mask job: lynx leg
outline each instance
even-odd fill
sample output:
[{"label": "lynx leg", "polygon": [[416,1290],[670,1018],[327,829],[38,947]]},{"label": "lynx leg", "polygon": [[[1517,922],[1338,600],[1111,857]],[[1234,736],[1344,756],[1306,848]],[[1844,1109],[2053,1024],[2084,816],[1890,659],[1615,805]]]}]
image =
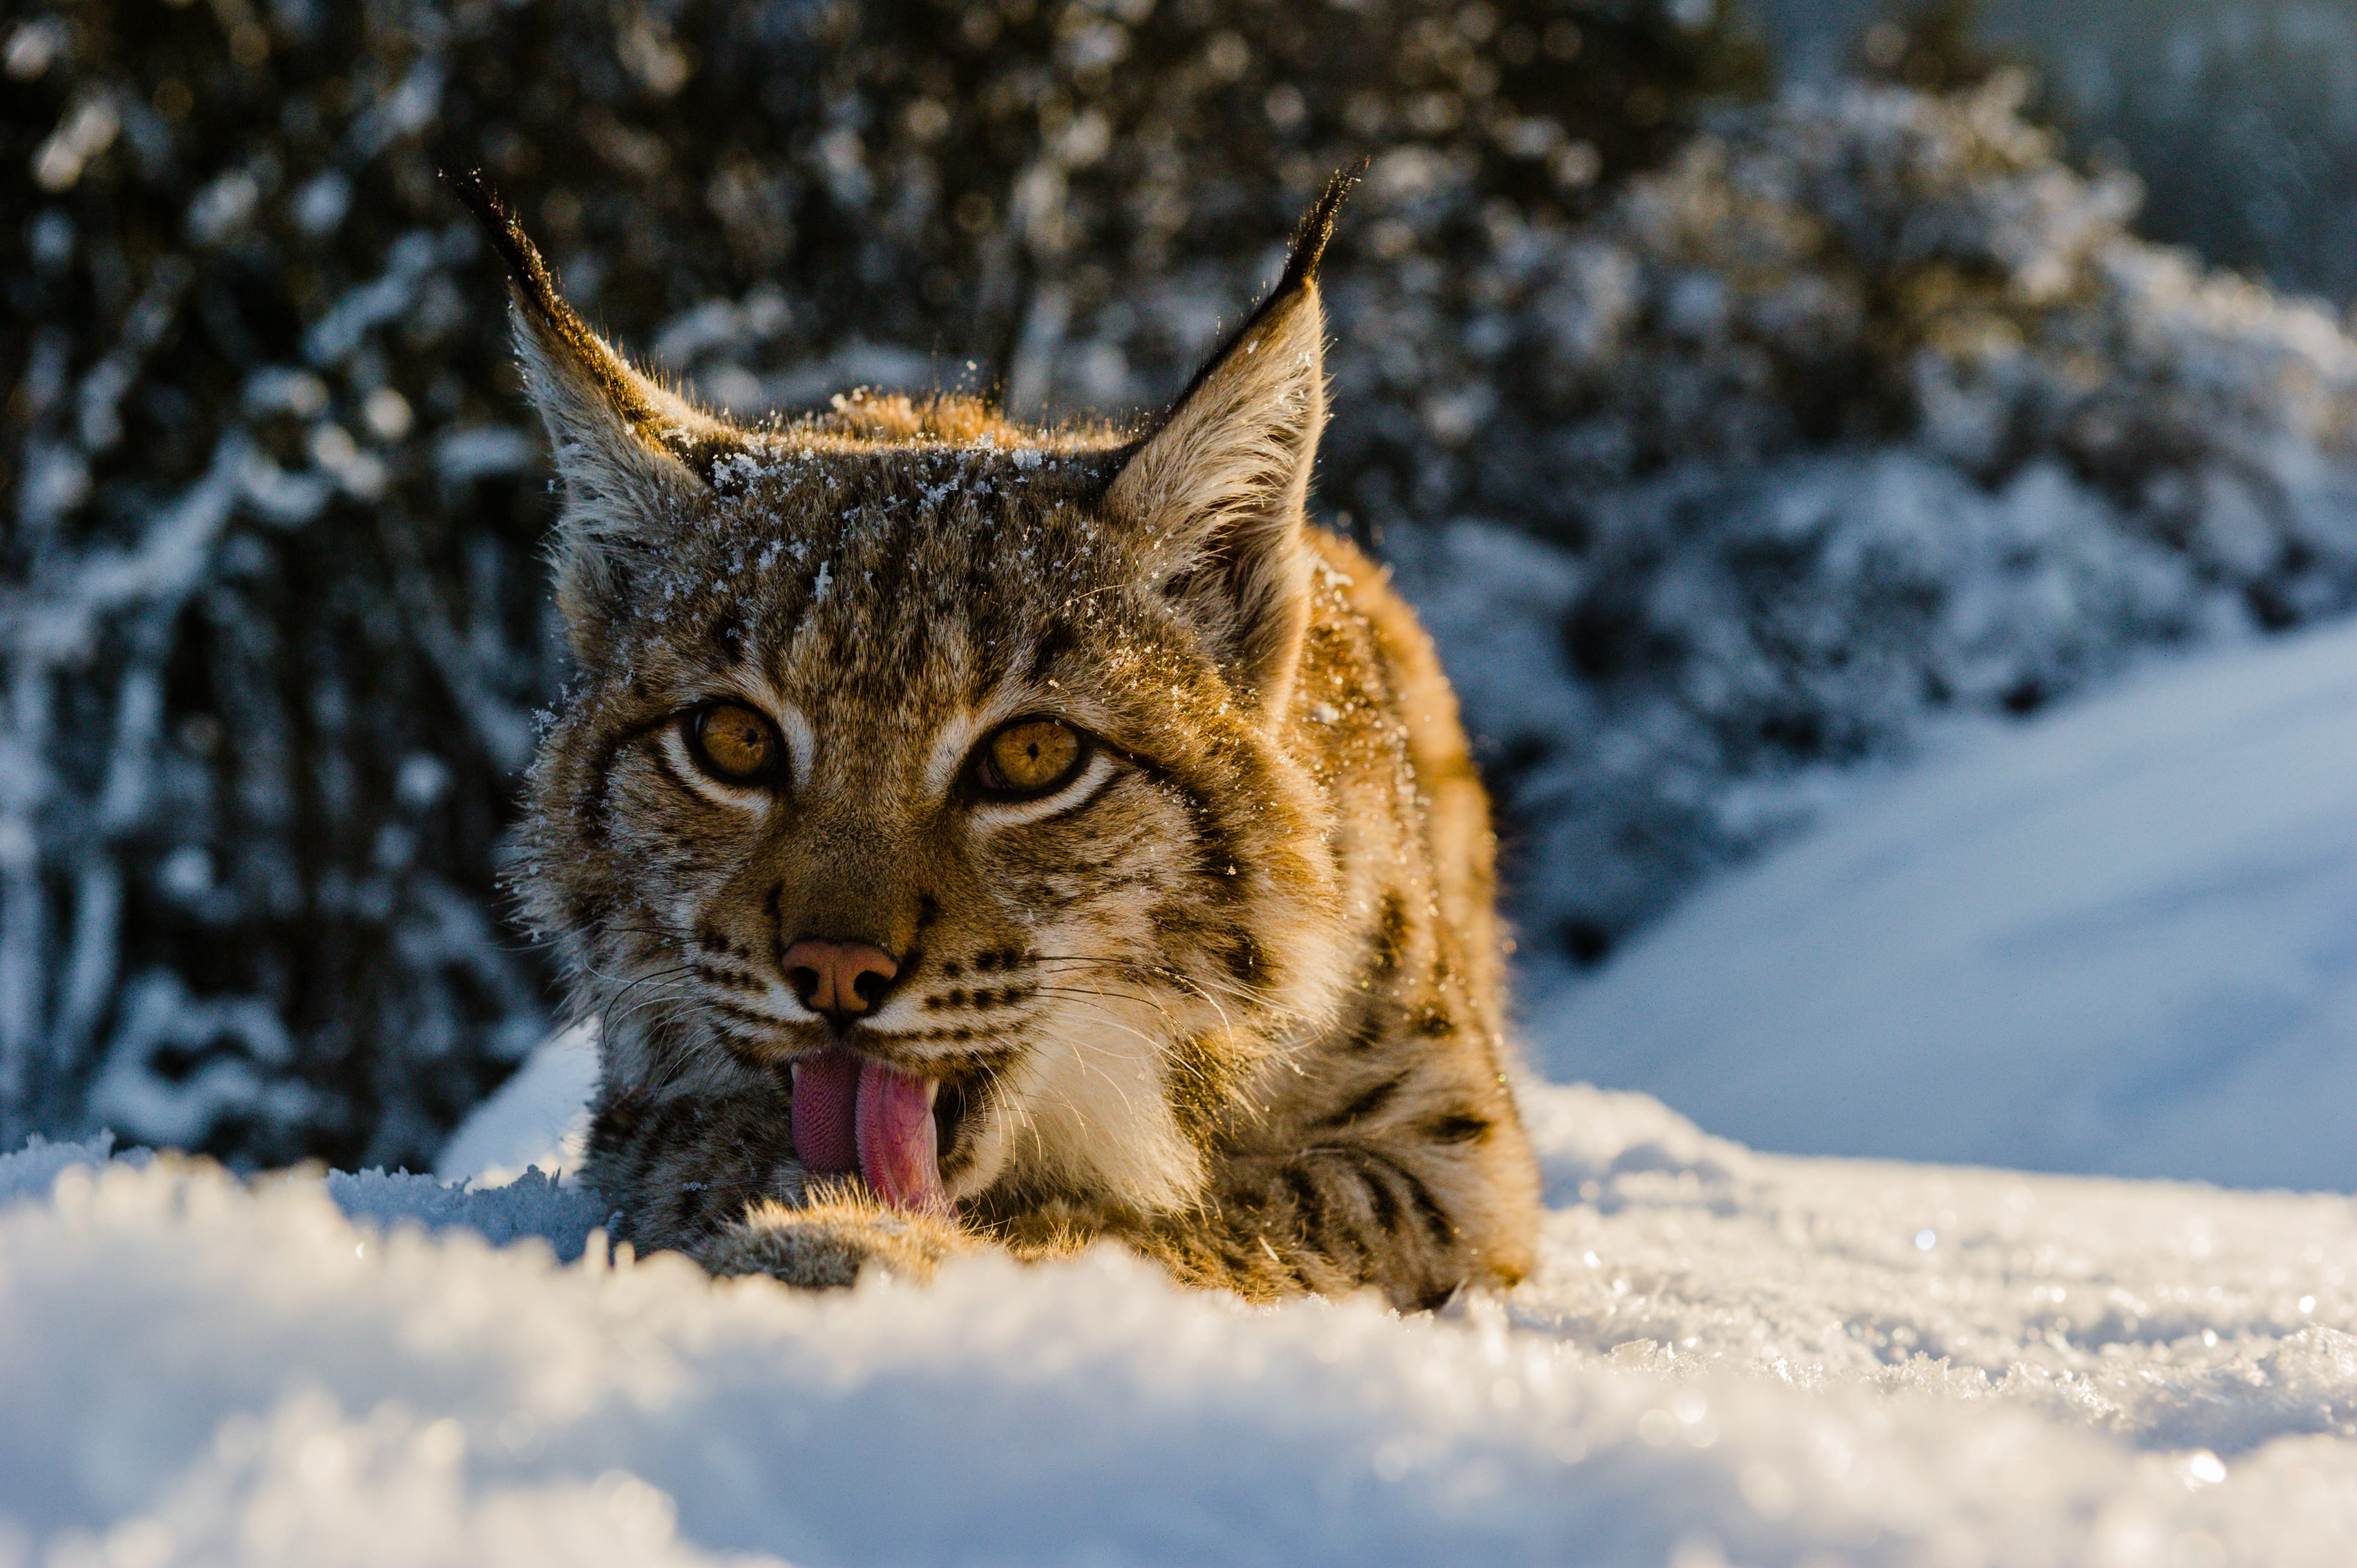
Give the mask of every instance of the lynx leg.
[{"label": "lynx leg", "polygon": [[692,1250],[691,1254],[713,1274],[760,1273],[803,1289],[847,1287],[871,1266],[914,1282],[929,1281],[943,1260],[975,1248],[976,1242],[952,1222],[932,1216],[894,1209],[847,1191],[838,1191],[794,1207],[771,1200],[759,1202]]}]

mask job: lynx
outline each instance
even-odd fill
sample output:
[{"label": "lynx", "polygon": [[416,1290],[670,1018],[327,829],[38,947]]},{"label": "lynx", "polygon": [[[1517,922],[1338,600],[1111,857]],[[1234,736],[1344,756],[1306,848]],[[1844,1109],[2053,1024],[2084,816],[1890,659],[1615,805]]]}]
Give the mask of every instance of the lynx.
[{"label": "lynx", "polygon": [[476,178],[459,188],[509,267],[516,342],[562,486],[554,591],[580,671],[531,769],[518,894],[566,966],[574,1008],[601,1025],[601,1068],[586,1171],[637,1247],[683,1251],[716,1273],[765,1273],[810,1288],[850,1283],[869,1264],[921,1278],[952,1254],[991,1246],[1035,1260],[1111,1239],[1193,1283],[1261,1299],[1375,1288],[1403,1309],[1436,1306],[1466,1284],[1511,1284],[1530,1268],[1538,1211],[1534,1165],[1508,1083],[1488,807],[1434,650],[1380,567],[1304,516],[1327,402],[1318,268],[1344,186],[1339,180],[1302,223],[1280,281],[1167,413],[1142,430],[1018,427],[974,398],[845,395],[826,413],[747,428],[717,418],[633,368],[576,316],[520,224]]}]

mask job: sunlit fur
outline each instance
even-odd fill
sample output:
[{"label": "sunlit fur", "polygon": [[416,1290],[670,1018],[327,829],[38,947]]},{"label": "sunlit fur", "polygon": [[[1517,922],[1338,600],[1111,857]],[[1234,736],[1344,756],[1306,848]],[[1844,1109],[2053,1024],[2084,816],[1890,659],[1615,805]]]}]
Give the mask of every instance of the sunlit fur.
[{"label": "sunlit fur", "polygon": [[[867,1259],[913,1273],[973,1245],[1048,1255],[1108,1236],[1162,1261],[1181,1278],[1264,1296],[1374,1285],[1405,1306],[1523,1273],[1536,1221],[1535,1174],[1505,1080],[1487,810],[1431,648],[1375,565],[1302,517],[1325,398],[1316,266],[1332,201],[1312,216],[1283,282],[1167,417],[1145,435],[1016,428],[975,401],[849,397],[826,416],[752,432],[723,424],[644,381],[574,317],[514,223],[479,189],[468,193],[515,272],[520,345],[566,493],[555,554],[560,600],[583,667],[533,767],[520,893],[566,961],[576,1008],[601,1023],[603,1067],[588,1172],[640,1247],[681,1247],[719,1272],[765,1271],[806,1285],[842,1283]],[[962,1105],[942,1163],[957,1224],[882,1210],[853,1181],[809,1182],[791,1148],[791,1064],[837,1037],[795,998],[780,954],[801,936],[868,943],[899,959],[900,977],[848,1042]],[[1096,738],[1088,765],[1044,800],[997,800],[971,787],[971,758],[997,725],[1049,714]],[[770,714],[786,745],[785,778],[747,788],[699,769],[681,717],[724,699]]]}]

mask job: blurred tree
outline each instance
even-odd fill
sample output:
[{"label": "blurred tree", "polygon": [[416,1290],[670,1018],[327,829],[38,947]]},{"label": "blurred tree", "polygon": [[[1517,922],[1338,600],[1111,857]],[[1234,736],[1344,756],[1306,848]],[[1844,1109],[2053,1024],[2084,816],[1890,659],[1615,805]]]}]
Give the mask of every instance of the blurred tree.
[{"label": "blurred tree", "polygon": [[2286,289],[2316,292],[2344,304],[2357,298],[2357,250],[2348,241],[2357,210],[2357,9],[2296,0],[2140,0],[2139,4],[2104,6],[2079,19],[2074,69],[2056,72],[2055,91],[2072,117],[2081,144],[2135,168],[2147,191],[2139,230],[2162,242],[2191,246],[2212,264],[2241,269]]},{"label": "blurred tree", "polygon": [[[0,536],[0,1141],[94,1125],[251,1161],[420,1162],[546,1025],[544,967],[499,918],[500,849],[534,720],[565,672],[539,560],[547,472],[510,365],[500,284],[434,172],[480,164],[522,211],[587,314],[707,400],[751,416],[867,382],[974,387],[1036,418],[1142,409],[1168,395],[1275,268],[1289,225],[1332,169],[1368,166],[1328,264],[1336,410],[1319,475],[1329,519],[1384,542],[1452,639],[1504,807],[1526,929],[1556,950],[1593,959],[1697,876],[1778,831],[1777,780],[1898,748],[1925,711],[2027,712],[2155,643],[2299,622],[2357,600],[2357,348],[2326,318],[2191,270],[2130,240],[2131,183],[2070,168],[2003,79],[1953,95],[1855,86],[1763,105],[1760,48],[1714,0],[371,0],[360,5],[80,0],[0,21],[0,491],[12,521]],[[1961,9],[1934,7],[1886,68],[1941,84],[1978,76]]]},{"label": "blurred tree", "polygon": [[0,1141],[96,1124],[248,1161],[420,1162],[545,1025],[545,972],[498,916],[499,849],[537,707],[564,673],[538,561],[545,473],[508,362],[500,285],[434,179],[436,165],[483,166],[526,215],[587,311],[719,402],[746,410],[806,402],[863,379],[991,387],[1027,414],[1137,406],[1167,394],[1263,279],[1293,218],[1330,170],[1372,158],[1372,177],[1334,260],[1341,318],[1372,325],[1329,462],[1329,491],[1366,527],[1478,504],[1513,516],[1553,506],[1543,472],[1480,459],[1469,440],[1512,440],[1518,418],[1464,359],[1495,355],[1471,260],[1557,231],[1676,147],[1714,97],[1763,84],[1760,49],[1714,0],[1361,0],[1288,7],[1245,0],[877,0],[875,4],[383,0],[355,5],[69,0],[0,21],[0,373],[7,389],[0,484],[13,515],[0,546]]},{"label": "blurred tree", "polygon": [[1864,80],[1889,81],[1922,91],[1946,93],[1980,86],[2000,69],[2022,67],[2022,59],[1985,42],[1980,0],[1918,0],[1867,26],[1855,42],[1849,62],[1852,72]]}]

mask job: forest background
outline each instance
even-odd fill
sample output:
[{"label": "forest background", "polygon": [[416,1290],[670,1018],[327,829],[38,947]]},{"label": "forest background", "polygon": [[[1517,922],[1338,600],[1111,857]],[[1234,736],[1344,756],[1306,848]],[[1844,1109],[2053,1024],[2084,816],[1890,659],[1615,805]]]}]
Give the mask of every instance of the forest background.
[{"label": "forest background", "polygon": [[1900,759],[1940,722],[2034,714],[2161,650],[2266,636],[2357,605],[2357,5],[2152,0],[2056,11],[2007,0],[1899,12],[1773,0],[1060,0],[573,4],[566,0],[81,0],[0,25],[0,1145],[93,1129],[258,1164],[427,1165],[451,1126],[546,1033],[556,1002],[544,956],[508,922],[498,877],[520,769],[566,672],[542,572],[548,470],[510,364],[498,274],[434,174],[479,164],[517,205],[591,317],[711,402],[742,413],[809,406],[852,385],[976,390],[1044,420],[1153,407],[1270,278],[1291,221],[1333,169],[1368,164],[1329,264],[1336,413],[1319,478],[1322,513],[1390,560],[1444,640],[1500,800],[1525,961],[1592,967],[1708,875],[1794,832],[1857,770]]}]

